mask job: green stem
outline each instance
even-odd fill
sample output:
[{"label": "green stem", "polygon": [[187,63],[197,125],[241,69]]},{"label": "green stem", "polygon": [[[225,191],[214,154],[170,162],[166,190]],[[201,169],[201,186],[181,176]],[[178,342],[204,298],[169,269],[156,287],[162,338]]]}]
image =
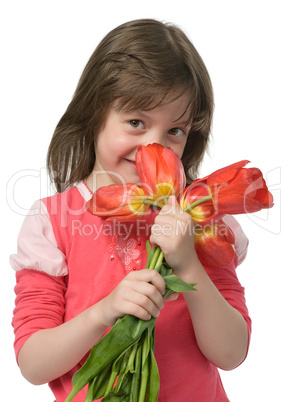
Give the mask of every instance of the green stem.
[{"label": "green stem", "polygon": [[163,198],[165,205],[169,204],[168,203],[168,198],[170,197],[167,196]]},{"label": "green stem", "polygon": [[66,399],[65,402],[71,402],[72,400],[76,395],[79,391],[80,390],[74,389],[73,389]]},{"label": "green stem", "polygon": [[208,200],[212,199],[212,196],[210,195],[203,197],[187,206],[184,210],[186,212],[190,210],[200,204]]},{"label": "green stem", "polygon": [[159,271],[159,269],[162,263],[164,258],[164,254],[163,252],[160,248],[159,246],[158,248],[160,252],[158,256],[156,264],[154,268],[154,270]]},{"label": "green stem", "polygon": [[138,402],[143,402],[147,399],[145,399],[147,385],[149,374],[149,368],[148,359],[150,351],[150,340],[148,331],[147,329],[144,333],[144,338],[142,346],[142,351],[141,372],[141,382],[140,386]]},{"label": "green stem", "polygon": [[161,208],[164,206],[162,203],[154,201],[148,199],[144,199],[143,202],[143,204],[148,204],[157,206]]},{"label": "green stem", "polygon": [[155,247],[155,249],[154,254],[152,258],[149,266],[148,269],[150,269],[154,270],[158,264],[157,265],[157,260],[159,259],[161,251],[160,247]]}]

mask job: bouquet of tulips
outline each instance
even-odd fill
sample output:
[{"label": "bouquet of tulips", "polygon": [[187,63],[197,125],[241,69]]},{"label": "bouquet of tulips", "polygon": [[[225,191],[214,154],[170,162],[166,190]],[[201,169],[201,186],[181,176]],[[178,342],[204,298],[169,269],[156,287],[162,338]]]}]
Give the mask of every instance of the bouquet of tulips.
[{"label": "bouquet of tulips", "polygon": [[[227,224],[226,215],[251,213],[273,206],[273,198],[267,187],[260,170],[256,168],[243,168],[249,162],[245,160],[221,169],[204,178],[196,180],[187,188],[183,166],[179,157],[170,149],[157,144],[139,147],[136,156],[136,166],[141,184],[129,183],[123,185],[117,184],[99,188],[87,206],[89,212],[108,220],[131,221],[147,214],[149,209],[155,206],[159,208],[163,206],[171,195],[175,195],[182,209],[191,215],[194,222],[194,234],[195,248],[199,259],[204,266],[216,269],[225,267],[231,264],[238,252],[242,254],[246,252],[247,243],[240,244],[235,237],[233,231]],[[159,394],[159,373],[154,354],[154,331],[156,318],[144,321],[130,315],[126,315],[118,320],[106,335],[92,348],[89,356],[85,363],[75,374],[72,380],[73,389],[65,402],[72,401],[75,395],[85,386],[89,384],[85,402],[90,402],[103,397],[103,401],[156,402]],[[172,273],[172,268],[166,263],[162,250],[158,247],[153,247],[147,242],[148,259],[145,269],[156,269],[164,278],[166,285],[165,297],[173,292],[195,291],[195,284],[188,284]]]}]

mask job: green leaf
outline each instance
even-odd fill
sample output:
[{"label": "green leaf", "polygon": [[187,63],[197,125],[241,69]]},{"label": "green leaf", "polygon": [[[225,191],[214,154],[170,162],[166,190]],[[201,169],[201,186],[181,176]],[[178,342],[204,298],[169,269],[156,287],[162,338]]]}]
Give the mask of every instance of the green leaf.
[{"label": "green leaf", "polygon": [[128,368],[127,368],[133,345],[132,345],[125,351],[121,365],[118,377],[118,379],[115,390],[116,394],[120,389],[121,387],[125,377],[128,372]]},{"label": "green leaf", "polygon": [[146,245],[147,257],[146,268],[148,268],[152,259],[154,252],[154,251],[151,247],[149,240],[146,241]]},{"label": "green leaf", "polygon": [[85,399],[85,402],[91,402],[100,398],[104,396],[107,385],[109,381],[109,379],[111,372],[112,366],[111,364],[107,366],[99,373],[99,375],[92,380],[89,384],[87,395]]},{"label": "green leaf", "polygon": [[159,395],[160,383],[159,373],[157,363],[152,349],[151,348],[149,355],[149,376],[148,383],[146,391],[146,400],[149,402],[157,402],[158,396]]},{"label": "green leaf", "polygon": [[89,356],[84,364],[73,376],[72,381],[73,388],[65,402],[71,402],[75,395],[87,384],[95,377],[108,365],[112,362],[125,350],[137,341],[146,328],[154,326],[157,318],[152,318],[147,321],[141,320],[131,315],[127,315],[117,320],[117,321],[108,333],[98,341],[96,345],[92,348]]},{"label": "green leaf", "polygon": [[120,395],[122,398],[122,400],[126,400],[122,397],[128,397],[127,401],[128,400],[129,401],[131,389],[132,379],[132,374],[130,373],[125,373],[120,384],[120,386],[117,390],[117,386],[114,391],[114,395]]},{"label": "green leaf", "polygon": [[138,345],[140,341],[140,339],[134,344],[133,344],[126,368],[126,374],[127,372],[134,373],[135,371],[135,360],[138,347]]},{"label": "green leaf", "polygon": [[[154,330],[156,318],[152,318],[148,321],[141,320],[131,315],[126,315],[118,320],[106,335],[100,339],[92,349],[89,356],[84,364],[74,375],[72,379],[73,388],[65,402],[71,402],[75,396],[85,385],[89,383],[86,402],[90,402],[103,396],[103,402],[115,402],[119,401],[132,402],[157,402],[160,384],[158,368],[154,355]],[[164,255],[159,247],[151,247],[150,242],[146,241],[147,261],[145,268],[156,269],[164,278],[166,285],[165,297],[173,292],[183,292],[197,290],[192,283],[187,283],[172,273],[172,269],[164,260]],[[114,385],[117,378],[117,385]]]},{"label": "green leaf", "polygon": [[163,262],[160,267],[158,271],[162,276],[164,278],[166,276],[171,275],[172,271],[172,269],[169,265],[164,262]]},{"label": "green leaf", "polygon": [[122,363],[123,357],[126,351],[123,351],[119,356],[117,359],[115,359],[112,365],[112,370],[109,379],[109,381],[106,388],[104,396],[106,396],[111,392],[113,388],[120,369]]},{"label": "green leaf", "polygon": [[150,351],[150,339],[147,329],[144,333],[144,337],[142,349],[141,368],[141,381],[140,385],[138,402],[144,402],[145,400],[146,391],[148,382],[149,372],[149,364],[148,359]]},{"label": "green leaf", "polygon": [[116,394],[113,392],[107,396],[102,399],[102,402],[127,402],[129,401],[129,397],[128,395]]},{"label": "green leaf", "polygon": [[165,283],[166,283],[166,287],[170,289],[174,292],[184,292],[197,290],[194,286],[197,284],[191,283],[187,283],[182,280],[182,279],[175,275],[169,275],[164,277]]},{"label": "green leaf", "polygon": [[130,402],[137,402],[139,397],[139,391],[141,374],[142,356],[142,352],[143,344],[142,340],[141,342],[142,336],[138,345],[135,361],[135,371],[132,378],[131,393],[130,398]]}]

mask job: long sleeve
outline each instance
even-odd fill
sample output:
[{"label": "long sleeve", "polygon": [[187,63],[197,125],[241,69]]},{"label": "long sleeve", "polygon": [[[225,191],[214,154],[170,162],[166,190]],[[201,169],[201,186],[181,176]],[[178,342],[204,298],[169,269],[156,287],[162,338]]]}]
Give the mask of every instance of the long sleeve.
[{"label": "long sleeve", "polygon": [[24,269],[16,273],[17,282],[15,288],[15,292],[16,296],[14,314],[12,324],[14,328],[15,338],[14,346],[16,356],[18,356],[19,351],[29,337],[34,333],[42,329],[52,328],[62,324],[65,311],[65,301],[64,296],[66,289],[64,277],[55,277],[39,271]]},{"label": "long sleeve", "polygon": [[11,255],[10,262],[16,273],[16,281],[15,292],[16,296],[15,303],[14,316],[12,322],[15,334],[15,352],[17,356],[20,349],[28,338],[35,332],[41,329],[49,328],[57,326],[62,323],[65,310],[65,301],[64,297],[66,289],[66,276],[68,272],[65,256],[58,247],[46,207],[41,201],[37,201],[32,207],[24,221],[18,237],[18,245],[17,254]]}]

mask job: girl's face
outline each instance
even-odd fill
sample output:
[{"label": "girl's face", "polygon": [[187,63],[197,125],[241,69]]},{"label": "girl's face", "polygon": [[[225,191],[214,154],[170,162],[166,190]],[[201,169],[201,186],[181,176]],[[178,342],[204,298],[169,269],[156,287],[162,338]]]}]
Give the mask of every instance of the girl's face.
[{"label": "girl's face", "polygon": [[186,123],[187,113],[184,113],[188,105],[189,97],[187,94],[170,103],[163,105],[148,111],[141,111],[141,110],[129,112],[121,111],[116,111],[116,102],[110,109],[108,113],[104,128],[99,134],[96,140],[95,147],[96,159],[94,170],[87,180],[88,184],[93,191],[102,186],[106,186],[112,184],[137,183],[139,180],[135,164],[135,155],[139,145],[147,145],[155,142],[170,148],[181,158],[183,153],[187,138],[191,125]]}]

